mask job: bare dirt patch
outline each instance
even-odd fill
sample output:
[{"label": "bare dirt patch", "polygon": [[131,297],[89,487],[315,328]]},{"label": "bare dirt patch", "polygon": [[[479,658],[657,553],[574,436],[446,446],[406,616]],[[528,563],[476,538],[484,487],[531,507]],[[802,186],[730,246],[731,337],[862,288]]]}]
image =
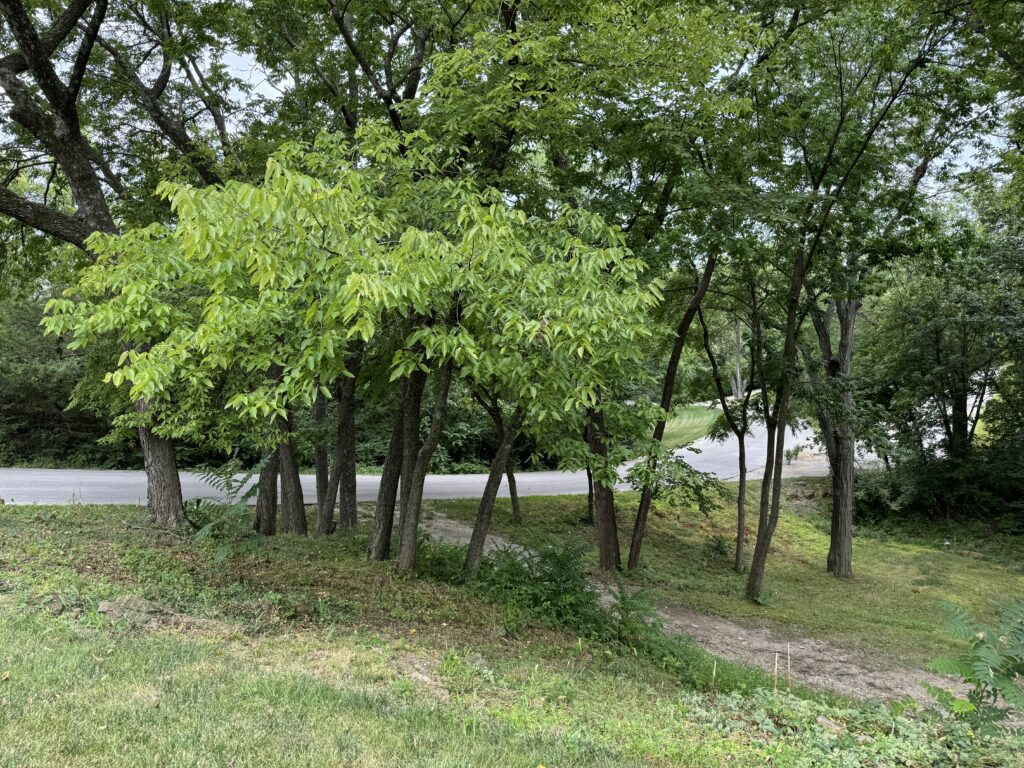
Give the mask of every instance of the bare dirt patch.
[{"label": "bare dirt patch", "polygon": [[[924,682],[949,688],[956,687],[953,680],[920,670],[884,664],[864,652],[842,648],[819,639],[764,626],[742,625],[727,619],[680,606],[660,605],[658,609],[665,631],[670,634],[688,636],[714,655],[760,668],[774,674],[778,655],[779,686],[784,686],[789,682],[829,690],[859,699],[897,700],[910,698],[923,704],[935,704],[923,686]],[[462,545],[468,544],[472,530],[470,525],[435,512],[432,519],[423,521],[425,530],[437,540]],[[488,534],[485,551],[507,547],[526,551],[500,535]]]}]

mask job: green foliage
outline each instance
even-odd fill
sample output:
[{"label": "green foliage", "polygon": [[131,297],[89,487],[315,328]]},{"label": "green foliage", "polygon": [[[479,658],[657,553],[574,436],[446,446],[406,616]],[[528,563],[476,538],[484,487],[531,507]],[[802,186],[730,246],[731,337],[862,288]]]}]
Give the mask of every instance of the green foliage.
[{"label": "green foliage", "polygon": [[1005,607],[1001,613],[999,623],[992,627],[981,625],[967,612],[955,605],[948,605],[948,630],[953,637],[967,644],[967,649],[960,657],[934,660],[929,666],[933,671],[957,677],[972,688],[965,698],[935,686],[927,686],[939,703],[956,717],[965,721],[984,735],[991,736],[1011,717],[1024,711],[1024,684],[1020,681],[1024,673],[1024,601],[1017,601]]},{"label": "green foliage", "polygon": [[246,472],[242,472],[243,466],[236,458],[218,467],[202,469],[199,473],[200,477],[220,494],[217,498],[203,498],[184,502],[186,520],[195,528],[194,540],[198,543],[209,544],[214,547],[214,560],[219,563],[237,552],[251,550],[258,546],[259,536],[253,531],[251,505],[258,492],[258,484],[254,482],[263,467],[261,462]]}]

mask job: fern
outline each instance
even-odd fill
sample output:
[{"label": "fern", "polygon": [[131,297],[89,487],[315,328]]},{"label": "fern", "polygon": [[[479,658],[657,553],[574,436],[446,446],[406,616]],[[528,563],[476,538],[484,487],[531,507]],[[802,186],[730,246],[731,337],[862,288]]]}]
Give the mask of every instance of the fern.
[{"label": "fern", "polygon": [[965,720],[985,736],[1006,728],[1006,721],[1014,711],[1024,711],[1024,601],[1015,601],[1001,612],[999,625],[993,628],[983,626],[961,607],[947,604],[947,630],[954,638],[967,642],[968,648],[961,657],[954,659],[935,659],[928,667],[939,673],[957,676],[972,687],[966,698],[956,696],[953,692],[929,685],[924,686],[941,706],[959,719]]},{"label": "fern", "polygon": [[251,548],[259,541],[252,529],[250,504],[258,491],[258,484],[252,482],[262,469],[262,463],[246,472],[240,472],[241,466],[238,458],[234,457],[222,466],[202,469],[199,473],[203,480],[222,494],[222,498],[202,498],[186,503],[186,517],[197,530],[193,537],[196,542],[215,542],[214,558],[218,563],[240,550]]}]

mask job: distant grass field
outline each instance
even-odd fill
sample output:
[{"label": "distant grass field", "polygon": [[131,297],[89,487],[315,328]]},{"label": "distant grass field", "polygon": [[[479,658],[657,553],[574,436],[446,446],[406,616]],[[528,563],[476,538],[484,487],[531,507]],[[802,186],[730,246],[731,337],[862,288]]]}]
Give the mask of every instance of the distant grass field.
[{"label": "distant grass field", "polygon": [[[320,539],[283,536],[257,541],[219,563],[213,546],[198,545],[181,536],[148,530],[138,507],[0,507],[0,768],[180,766],[413,768],[679,766],[875,766],[952,764],[947,744],[956,743],[957,765],[1021,765],[1019,744],[976,742],[938,719],[900,714],[877,704],[851,703],[826,695],[773,692],[764,674],[718,660],[716,685],[711,685],[712,659],[692,645],[684,675],[648,657],[578,636],[570,629],[528,623],[510,634],[507,608],[486,601],[470,587],[438,582],[431,574],[460,558],[451,548],[424,546],[420,579],[400,579],[389,565],[364,560],[365,533]],[[130,594],[154,601],[165,610],[143,626],[112,620],[98,611],[99,603]],[[551,509],[531,503],[531,517]]]},{"label": "distant grass field", "polygon": [[689,405],[677,408],[666,423],[662,444],[669,448],[677,448],[685,446],[706,436],[720,412],[718,408],[711,408],[700,405]]},{"label": "distant grass field", "polygon": [[[815,479],[786,480],[783,512],[768,563],[764,605],[755,605],[744,598],[745,575],[736,574],[731,567],[735,526],[732,500],[724,501],[717,511],[707,517],[696,511],[655,506],[644,546],[642,570],[629,576],[629,582],[651,592],[657,599],[744,621],[765,622],[797,628],[818,637],[921,664],[937,656],[955,652],[960,648],[945,632],[944,602],[955,602],[987,621],[995,618],[997,606],[1024,595],[1024,537],[996,534],[983,527],[936,523],[921,528],[876,530],[858,526],[854,541],[854,579],[845,582],[825,575],[825,561],[829,543],[827,481]],[[586,546],[595,565],[596,551],[591,527],[581,523],[586,501],[578,497],[523,498],[524,526],[512,525],[506,501],[498,502],[493,527],[505,535],[532,548],[570,540]],[[637,496],[630,493],[618,495],[620,541],[627,543]],[[475,513],[474,502],[437,501],[431,507],[451,516],[469,521]],[[749,513],[748,560],[756,533],[756,511]],[[751,504],[755,503],[760,485],[753,482],[749,490]]]}]

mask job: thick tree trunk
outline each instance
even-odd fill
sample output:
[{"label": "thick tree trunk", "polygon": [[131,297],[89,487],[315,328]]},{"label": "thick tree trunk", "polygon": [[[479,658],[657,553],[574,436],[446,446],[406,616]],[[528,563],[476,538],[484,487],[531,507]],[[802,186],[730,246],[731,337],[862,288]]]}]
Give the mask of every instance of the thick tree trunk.
[{"label": "thick tree trunk", "polygon": [[511,459],[506,466],[506,474],[510,497],[511,515],[511,522],[516,525],[521,525],[523,521],[514,468]]},{"label": "thick tree trunk", "polygon": [[408,401],[410,391],[407,383],[396,409],[388,451],[384,464],[375,509],[374,528],[368,549],[368,559],[379,561],[385,560],[390,556],[391,541],[394,525],[394,512],[403,463],[403,423],[405,410],[411,406]]},{"label": "thick tree trunk", "polygon": [[[827,572],[839,578],[852,578],[852,536],[854,505],[855,439],[854,430],[854,398],[850,386],[853,356],[855,323],[860,303],[853,299],[834,300],[832,306],[839,324],[839,346],[833,354],[830,316],[812,308],[811,317],[817,336],[828,391],[821,393],[817,413],[823,441],[829,463],[832,487],[832,512],[830,546],[826,562]],[[812,385],[822,389],[821,376],[812,374]],[[837,400],[838,395],[838,409],[833,405]]]},{"label": "thick tree trunk", "polygon": [[409,483],[408,493],[403,492],[403,503],[400,534],[399,550],[396,560],[396,567],[399,573],[408,574],[414,570],[416,561],[418,526],[421,508],[424,482],[430,460],[435,452],[443,432],[446,417],[448,396],[452,374],[452,362],[446,362],[440,371],[435,386],[435,399],[430,428],[427,436],[416,455]]},{"label": "thick tree trunk", "polygon": [[836,454],[831,473],[833,504],[830,541],[830,547],[827,558],[827,572],[840,578],[851,578],[853,574],[852,563],[852,523],[853,519],[854,443],[852,435],[837,436],[835,448]]},{"label": "thick tree trunk", "polygon": [[408,403],[403,415],[402,453],[398,532],[399,536],[399,546],[401,546],[401,537],[404,530],[402,520],[409,506],[409,499],[413,484],[417,456],[422,444],[421,435],[422,402],[426,381],[426,374],[421,371],[414,371],[408,379],[409,393]]},{"label": "thick tree trunk", "polygon": [[281,521],[281,532],[286,533],[307,534],[307,525],[298,464],[295,457],[293,448],[286,433],[284,440],[279,444],[278,449],[282,496],[281,505],[282,512]]},{"label": "thick tree trunk", "polygon": [[745,435],[738,438],[738,470],[739,468],[737,499],[737,530],[735,548],[734,569],[738,573],[743,573],[745,569],[746,492],[747,477]]},{"label": "thick tree trunk", "polygon": [[[677,328],[674,342],[664,377],[660,405],[663,414],[655,424],[652,441],[659,445],[664,436],[667,415],[671,410],[676,378],[680,360],[687,336],[709,286],[716,264],[716,259],[711,257],[706,264],[693,296],[686,309]],[[653,487],[647,483],[642,489],[631,538],[628,560],[628,568],[632,570],[639,566],[642,545],[650,508],[653,498]],[[657,459],[652,455],[648,460],[652,470],[656,468]]]},{"label": "thick tree trunk", "polygon": [[[598,544],[598,564],[602,570],[617,570],[621,568],[621,558],[618,538],[617,523],[613,488],[601,482],[596,482],[594,488],[594,514],[596,523]],[[590,424],[588,435],[590,451],[596,456],[603,470],[609,470],[604,413],[592,409],[587,413]]]},{"label": "thick tree trunk", "polygon": [[508,424],[503,427],[501,440],[491,463],[489,475],[480,502],[464,564],[464,572],[471,577],[476,575],[483,557],[485,544],[502,476],[509,467],[509,459],[515,439],[521,427],[525,413],[523,408],[519,407],[510,418]]},{"label": "thick tree trunk", "polygon": [[263,535],[267,536],[276,535],[277,525],[279,458],[277,451],[273,450],[265,457],[258,481],[258,489],[253,522],[253,529]]},{"label": "thick tree trunk", "polygon": [[182,494],[176,459],[174,443],[153,433],[148,427],[139,427],[139,434],[147,480],[147,506],[149,517],[155,527],[165,529],[175,529],[184,522]]}]

